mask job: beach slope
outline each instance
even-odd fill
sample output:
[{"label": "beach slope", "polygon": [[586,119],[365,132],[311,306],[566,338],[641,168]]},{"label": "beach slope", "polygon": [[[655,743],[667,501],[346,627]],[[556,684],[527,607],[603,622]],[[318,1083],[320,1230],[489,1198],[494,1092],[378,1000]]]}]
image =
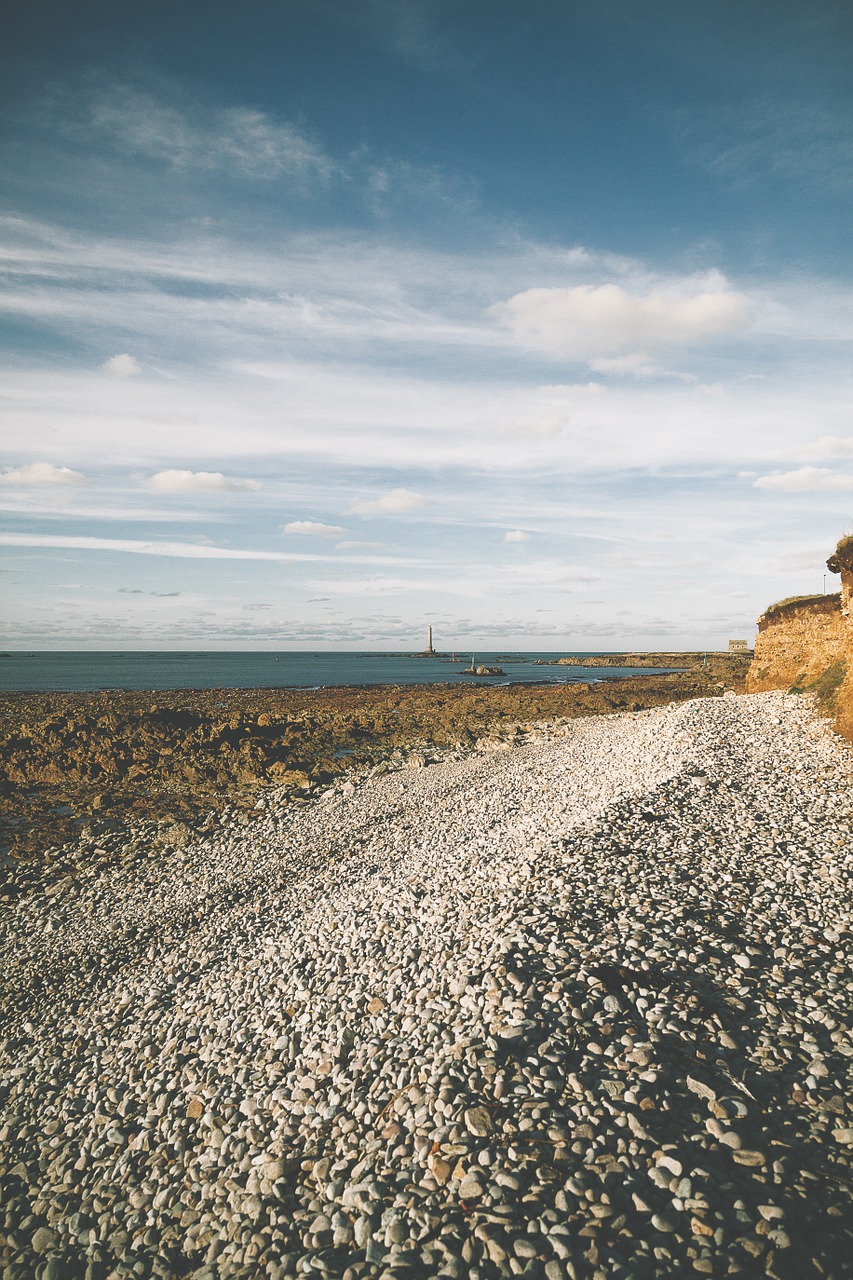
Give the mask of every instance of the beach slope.
[{"label": "beach slope", "polygon": [[689,701],[637,713],[577,720],[514,749],[340,780],[309,805],[269,809],[196,838],[166,857],[152,846],[101,866],[67,860],[59,878],[48,866],[4,913],[0,960],[6,1028],[0,1051],[4,1276],[283,1277],[296,1276],[667,1277],[739,1275],[801,1279],[847,1275],[853,1248],[853,1116],[850,1111],[851,753],[800,697],[777,693]]}]

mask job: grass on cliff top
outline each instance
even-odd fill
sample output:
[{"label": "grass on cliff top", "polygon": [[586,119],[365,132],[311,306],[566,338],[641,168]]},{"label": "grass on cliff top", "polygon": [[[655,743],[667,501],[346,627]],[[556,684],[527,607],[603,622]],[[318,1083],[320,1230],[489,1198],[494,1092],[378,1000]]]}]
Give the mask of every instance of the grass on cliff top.
[{"label": "grass on cliff top", "polygon": [[792,612],[801,607],[821,606],[827,611],[833,611],[840,606],[841,597],[840,592],[830,594],[817,594],[786,598],[775,603],[767,608],[764,612],[764,617],[769,618],[775,617],[788,612]]}]

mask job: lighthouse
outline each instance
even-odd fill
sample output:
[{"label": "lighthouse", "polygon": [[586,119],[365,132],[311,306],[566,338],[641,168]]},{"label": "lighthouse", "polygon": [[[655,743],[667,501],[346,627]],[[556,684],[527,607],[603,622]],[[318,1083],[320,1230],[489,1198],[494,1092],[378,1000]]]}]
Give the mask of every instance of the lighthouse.
[{"label": "lighthouse", "polygon": [[432,654],[436,651],[434,651],[432,635],[432,628],[431,623],[428,627],[428,639],[426,653],[428,654]]}]

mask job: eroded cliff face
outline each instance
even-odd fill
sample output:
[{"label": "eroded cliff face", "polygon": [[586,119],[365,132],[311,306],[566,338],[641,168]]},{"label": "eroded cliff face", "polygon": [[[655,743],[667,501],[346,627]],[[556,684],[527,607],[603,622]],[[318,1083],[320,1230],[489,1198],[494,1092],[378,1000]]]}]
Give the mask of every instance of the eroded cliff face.
[{"label": "eroded cliff face", "polygon": [[747,677],[747,690],[752,692],[791,687],[805,688],[815,683],[832,667],[845,658],[848,624],[841,611],[841,596],[837,594],[792,601],[767,612],[758,621],[759,632],[754,647],[754,658]]},{"label": "eroded cliff face", "polygon": [[755,643],[754,658],[746,680],[747,692],[756,692],[780,688],[814,692],[828,712],[832,713],[837,729],[853,741],[853,618],[850,611],[853,594],[853,541],[852,537],[843,539],[827,562],[830,571],[841,574],[841,591],[832,595],[794,598],[772,606],[758,621],[759,633]]}]

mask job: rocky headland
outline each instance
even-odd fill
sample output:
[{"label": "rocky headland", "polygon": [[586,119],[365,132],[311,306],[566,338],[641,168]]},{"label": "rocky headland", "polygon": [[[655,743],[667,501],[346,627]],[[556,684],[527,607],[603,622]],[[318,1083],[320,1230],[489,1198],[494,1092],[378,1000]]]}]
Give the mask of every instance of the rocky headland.
[{"label": "rocky headland", "polygon": [[758,635],[746,685],[750,692],[781,688],[814,694],[825,713],[831,716],[838,731],[853,741],[853,618],[850,613],[853,594],[853,536],[842,539],[827,561],[828,570],[841,576],[841,589],[839,593],[787,598],[768,608],[758,621]]}]

